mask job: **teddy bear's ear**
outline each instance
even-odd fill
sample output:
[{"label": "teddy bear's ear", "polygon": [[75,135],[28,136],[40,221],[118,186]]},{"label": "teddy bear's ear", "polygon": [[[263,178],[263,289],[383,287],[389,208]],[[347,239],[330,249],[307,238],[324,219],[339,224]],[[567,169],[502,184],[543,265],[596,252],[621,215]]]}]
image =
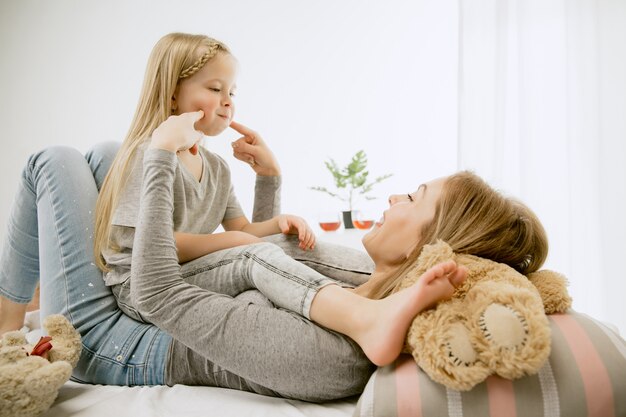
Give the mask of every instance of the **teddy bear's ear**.
[{"label": "teddy bear's ear", "polygon": [[429,268],[437,264],[450,259],[453,259],[453,253],[451,247],[446,243],[440,240],[434,243],[423,247],[417,259],[409,268],[400,285],[397,290],[403,289],[413,285],[422,274]]},{"label": "teddy bear's ear", "polygon": [[533,285],[537,288],[544,304],[544,309],[546,314],[563,313],[567,311],[571,306],[572,300],[567,290],[567,280],[562,274],[549,270],[542,270],[529,274],[528,278]]},{"label": "teddy bear's ear", "polygon": [[49,358],[50,362],[63,361],[69,362],[72,367],[76,366],[82,349],[81,339],[79,334],[65,317],[57,314],[46,317],[43,324],[44,327],[52,338],[52,349],[49,353]]},{"label": "teddy bear's ear", "polygon": [[19,346],[26,345],[27,341],[23,332],[19,331],[11,331],[6,333],[2,336],[2,340],[0,340],[0,346]]},{"label": "teddy bear's ear", "polygon": [[416,265],[425,270],[437,264],[453,258],[453,252],[451,247],[445,242],[441,240],[437,240],[434,244],[425,245],[420,254]]}]

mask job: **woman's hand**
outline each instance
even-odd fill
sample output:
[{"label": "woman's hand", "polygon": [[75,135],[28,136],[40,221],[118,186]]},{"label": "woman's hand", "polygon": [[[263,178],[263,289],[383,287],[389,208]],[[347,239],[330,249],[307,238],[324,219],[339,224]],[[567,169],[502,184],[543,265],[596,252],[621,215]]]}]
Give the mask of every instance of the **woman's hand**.
[{"label": "woman's hand", "polygon": [[173,115],[169,117],[153,131],[150,147],[162,149],[175,153],[180,151],[189,149],[192,154],[197,154],[197,144],[203,136],[203,133],[195,129],[195,123],[203,117],[204,113],[200,111],[184,113],[180,115]]},{"label": "woman's hand", "polygon": [[236,122],[232,121],[230,127],[244,136],[231,143],[232,144],[234,157],[249,164],[257,175],[266,176],[276,176],[280,175],[280,168],[275,157],[269,148],[259,134],[244,126]]},{"label": "woman's hand", "polygon": [[283,214],[277,216],[278,224],[279,228],[283,234],[298,234],[299,243],[299,247],[304,250],[310,249],[314,249],[316,237],[307,222],[302,218],[297,216]]}]

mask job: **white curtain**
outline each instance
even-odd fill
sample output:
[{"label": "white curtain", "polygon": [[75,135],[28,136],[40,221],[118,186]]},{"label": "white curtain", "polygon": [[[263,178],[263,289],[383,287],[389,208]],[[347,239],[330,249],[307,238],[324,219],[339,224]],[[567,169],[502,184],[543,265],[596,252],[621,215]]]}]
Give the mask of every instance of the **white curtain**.
[{"label": "white curtain", "polygon": [[505,193],[522,199],[538,214],[546,227],[551,245],[550,254],[545,267],[559,271],[568,276],[575,309],[615,324],[626,334],[626,232],[626,2],[622,0],[459,0],[459,124],[458,165],[460,169],[472,169]]}]

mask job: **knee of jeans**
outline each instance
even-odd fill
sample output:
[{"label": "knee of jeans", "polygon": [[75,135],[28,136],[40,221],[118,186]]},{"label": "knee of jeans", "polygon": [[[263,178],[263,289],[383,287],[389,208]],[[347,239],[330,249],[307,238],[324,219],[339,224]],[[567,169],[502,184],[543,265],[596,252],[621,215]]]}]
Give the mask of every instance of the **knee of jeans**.
[{"label": "knee of jeans", "polygon": [[85,157],[90,165],[95,164],[99,164],[108,161],[112,161],[120,148],[121,144],[115,141],[108,141],[104,142],[101,142],[95,145],[90,149],[86,152]]},{"label": "knee of jeans", "polygon": [[88,151],[85,155],[85,157],[96,180],[98,191],[101,187],[101,185],[119,149],[121,144],[115,141],[105,141],[97,144]]},{"label": "knee of jeans", "polygon": [[263,257],[266,259],[271,258],[275,256],[282,256],[286,253],[277,245],[273,243],[269,242],[260,242],[247,246],[245,252],[259,256]]},{"label": "knee of jeans", "polygon": [[29,157],[28,162],[24,170],[25,175],[48,164],[51,164],[56,167],[60,166],[62,167],[66,164],[71,164],[79,158],[83,158],[82,154],[75,148],[64,146],[52,146],[44,149],[33,154]]},{"label": "knee of jeans", "polygon": [[283,250],[283,251],[291,256],[291,253],[295,253],[299,250],[301,250],[299,247],[299,240],[297,235],[288,235],[281,233],[278,234],[270,235],[263,238],[267,242],[274,244]]}]

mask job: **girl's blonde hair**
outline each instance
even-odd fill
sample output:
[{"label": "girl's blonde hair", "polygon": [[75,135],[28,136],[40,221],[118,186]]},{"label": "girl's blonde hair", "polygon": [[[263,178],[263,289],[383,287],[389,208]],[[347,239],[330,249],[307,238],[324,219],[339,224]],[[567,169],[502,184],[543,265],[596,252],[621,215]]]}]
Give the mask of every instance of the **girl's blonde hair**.
[{"label": "girl's blonde hair", "polygon": [[124,186],[129,175],[130,163],[139,145],[163,122],[172,114],[172,99],[180,80],[190,77],[203,67],[206,63],[220,52],[231,53],[223,43],[204,35],[196,35],[181,33],[170,33],[159,40],[150,54],[138,105],[127,135],[118,152],[104,181],[97,200],[94,251],[96,264],[102,271],[108,271],[102,254],[103,250],[114,245],[110,241],[111,224],[113,213],[117,205],[120,193]]},{"label": "girl's blonde hair", "polygon": [[478,176],[468,171],[463,171],[448,177],[445,182],[440,199],[437,203],[433,220],[422,227],[418,244],[405,261],[385,279],[381,280],[370,292],[369,297],[377,299],[384,298],[395,291],[408,271],[416,262],[424,245],[435,243],[439,239],[449,244],[454,252],[461,254],[469,254],[506,264],[525,275],[538,270],[543,264],[548,254],[548,243],[545,231],[537,216],[524,204],[514,199],[505,197],[492,188]]}]

